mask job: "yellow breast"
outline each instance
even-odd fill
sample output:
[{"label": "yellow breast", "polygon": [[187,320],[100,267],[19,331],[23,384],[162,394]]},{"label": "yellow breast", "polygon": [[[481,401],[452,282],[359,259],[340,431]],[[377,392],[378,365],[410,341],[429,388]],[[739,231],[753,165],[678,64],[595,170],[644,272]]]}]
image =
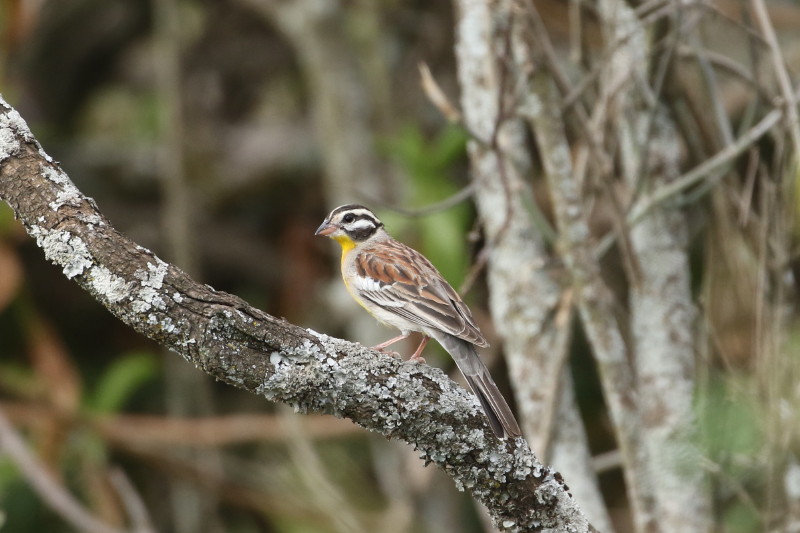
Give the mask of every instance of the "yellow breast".
[{"label": "yellow breast", "polygon": [[341,272],[344,283],[349,293],[354,300],[366,310],[372,314],[371,310],[365,304],[356,294],[353,290],[350,284],[347,276],[345,272],[345,261],[348,254],[354,250],[356,243],[346,235],[340,235],[333,238],[340,244],[342,250],[341,261]]}]

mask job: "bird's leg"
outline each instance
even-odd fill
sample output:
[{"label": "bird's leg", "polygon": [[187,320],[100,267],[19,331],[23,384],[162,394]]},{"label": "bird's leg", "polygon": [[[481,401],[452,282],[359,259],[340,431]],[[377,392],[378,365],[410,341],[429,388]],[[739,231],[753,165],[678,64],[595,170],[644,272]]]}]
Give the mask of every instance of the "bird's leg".
[{"label": "bird's leg", "polygon": [[430,338],[429,336],[424,336],[420,344],[412,356],[410,357],[409,361],[425,363],[425,359],[420,355],[424,349]]},{"label": "bird's leg", "polygon": [[390,339],[384,342],[372,347],[372,349],[379,351],[384,351],[385,348],[408,337],[410,334],[410,332],[406,332],[396,337]]}]

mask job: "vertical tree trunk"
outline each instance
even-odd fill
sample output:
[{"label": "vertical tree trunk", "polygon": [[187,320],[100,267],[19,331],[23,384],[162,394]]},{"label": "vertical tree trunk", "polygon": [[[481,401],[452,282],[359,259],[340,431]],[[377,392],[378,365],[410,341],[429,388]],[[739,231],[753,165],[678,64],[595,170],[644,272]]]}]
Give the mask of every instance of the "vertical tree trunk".
[{"label": "vertical tree trunk", "polygon": [[[695,320],[697,313],[691,297],[687,250],[687,227],[684,214],[672,204],[657,205],[630,228],[630,234],[619,237],[630,241],[629,291],[632,344],[642,430],[642,444],[654,496],[657,521],[661,531],[704,532],[710,529],[710,502],[704,474],[700,467],[693,408],[694,380]],[[660,89],[648,83],[651,57],[667,60],[662,54],[653,54],[644,29],[628,5],[618,0],[601,0],[599,4],[609,57],[601,76],[601,89],[612,113],[607,117],[620,149],[620,164],[628,191],[634,195],[648,192],[679,176],[682,150],[678,133],[656,96]]]},{"label": "vertical tree trunk", "polygon": [[[571,379],[566,379],[564,364],[571,334],[570,303],[563,310],[561,290],[545,268],[548,258],[540,231],[533,222],[528,209],[536,209],[530,185],[525,180],[530,166],[523,121],[513,107],[513,87],[522,76],[523,65],[511,62],[512,2],[501,0],[484,2],[464,1],[457,3],[457,32],[456,53],[465,123],[477,139],[470,141],[469,148],[476,203],[485,234],[488,256],[487,273],[490,292],[490,306],[495,324],[502,339],[524,432],[536,454],[545,455],[549,448],[558,448],[559,463],[574,494],[580,494],[584,511],[594,526],[603,531],[611,531],[610,520],[598,489],[596,477],[590,466],[588,444],[572,393],[561,390],[562,380],[571,386]],[[565,423],[561,416],[567,416],[575,426],[570,433],[554,428]],[[563,439],[569,433],[570,441]]]}]

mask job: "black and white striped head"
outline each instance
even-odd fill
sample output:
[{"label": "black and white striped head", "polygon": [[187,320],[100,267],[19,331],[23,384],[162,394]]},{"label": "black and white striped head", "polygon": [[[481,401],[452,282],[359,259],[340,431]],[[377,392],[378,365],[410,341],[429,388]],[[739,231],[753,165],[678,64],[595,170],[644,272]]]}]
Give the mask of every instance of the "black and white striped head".
[{"label": "black and white striped head", "polygon": [[326,218],[316,231],[315,235],[328,236],[342,243],[349,241],[356,243],[364,242],[369,239],[382,229],[384,225],[371,210],[363,206],[355,204],[349,204],[335,208]]}]

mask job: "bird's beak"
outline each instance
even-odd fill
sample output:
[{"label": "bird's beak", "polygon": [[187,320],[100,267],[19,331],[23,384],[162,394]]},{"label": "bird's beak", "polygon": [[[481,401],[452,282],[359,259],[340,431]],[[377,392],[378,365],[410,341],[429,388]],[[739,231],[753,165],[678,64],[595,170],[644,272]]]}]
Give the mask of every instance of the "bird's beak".
[{"label": "bird's beak", "polygon": [[315,232],[315,236],[327,236],[336,231],[337,228],[338,227],[326,220],[319,227]]}]

